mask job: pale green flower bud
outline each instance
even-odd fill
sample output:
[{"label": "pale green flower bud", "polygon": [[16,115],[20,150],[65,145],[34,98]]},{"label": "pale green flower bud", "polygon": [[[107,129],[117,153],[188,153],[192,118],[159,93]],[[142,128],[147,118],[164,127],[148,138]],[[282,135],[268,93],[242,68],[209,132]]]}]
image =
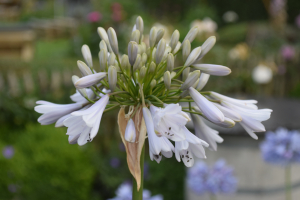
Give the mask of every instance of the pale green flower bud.
[{"label": "pale green flower bud", "polygon": [[166,71],[164,74],[164,83],[167,90],[169,90],[171,86],[171,76],[169,71]]},{"label": "pale green flower bud", "polygon": [[155,44],[156,44],[163,38],[165,31],[165,30],[161,28],[161,29],[158,30],[157,33]]},{"label": "pale green flower bud", "polygon": [[151,48],[155,46],[156,42],[157,32],[157,28],[156,27],[152,27],[150,31],[149,39],[149,43]]},{"label": "pale green flower bud", "polygon": [[171,38],[169,45],[170,46],[172,50],[174,50],[179,40],[180,34],[178,30],[175,30],[172,35]]},{"label": "pale green flower bud", "polygon": [[149,67],[149,73],[154,73],[156,69],[156,64],[153,62],[152,61]]},{"label": "pale green flower bud", "polygon": [[116,55],[113,53],[111,53],[108,59],[108,66],[113,65],[115,65]]},{"label": "pale green flower bud", "polygon": [[174,72],[171,72],[171,79],[175,77],[176,73],[177,72],[172,71]]},{"label": "pale green flower bud", "polygon": [[98,27],[97,31],[101,39],[104,40],[110,52],[112,52],[112,49],[110,45],[107,33],[104,28],[100,27]]},{"label": "pale green flower bud", "polygon": [[172,53],[169,53],[167,57],[167,70],[171,72],[173,71],[174,67],[174,57]]},{"label": "pale green flower bud", "polygon": [[156,81],[157,80],[153,79],[150,84],[151,89],[153,89],[156,85]]},{"label": "pale green flower bud", "polygon": [[99,44],[100,51],[102,49],[106,49],[106,51],[108,51],[107,46],[104,40],[101,40],[101,42]]},{"label": "pale green flower bud", "polygon": [[174,54],[178,52],[180,50],[181,46],[181,42],[178,42],[175,48],[172,52]]},{"label": "pale green flower bud", "polygon": [[190,67],[188,67],[184,69],[182,73],[182,81],[185,81],[187,78],[190,72]]},{"label": "pale green flower bud", "polygon": [[142,64],[144,65],[147,61],[147,55],[148,54],[144,53],[142,55]]},{"label": "pale green flower bud", "polygon": [[131,41],[130,43],[129,41],[128,48],[128,56],[130,65],[133,66],[135,62],[138,52],[138,44],[135,42]]},{"label": "pale green flower bud", "polygon": [[132,119],[130,118],[127,124],[125,131],[125,139],[127,142],[134,143],[136,139],[136,132],[135,125]]},{"label": "pale green flower bud", "polygon": [[182,44],[182,53],[183,61],[185,62],[187,59],[191,51],[191,45],[189,40],[185,40]]},{"label": "pale green flower bud", "polygon": [[144,26],[143,19],[139,16],[138,18],[137,16],[136,23],[136,29],[139,30],[140,34],[140,39],[142,39],[142,35],[144,30]]},{"label": "pale green flower bud", "polygon": [[118,41],[117,36],[115,30],[111,27],[110,27],[107,32],[109,41],[112,49],[116,56],[117,54],[117,57],[119,53],[118,48]]},{"label": "pale green flower bud", "polygon": [[125,68],[129,65],[130,67],[129,59],[127,55],[125,53],[121,58],[121,59],[120,63],[123,68]]},{"label": "pale green flower bud", "polygon": [[140,56],[143,52],[143,48],[141,44],[138,44],[138,54],[140,54]]},{"label": "pale green flower bud", "polygon": [[115,90],[117,81],[117,71],[115,67],[114,66],[110,66],[108,69],[108,77],[109,87],[112,92]]},{"label": "pale green flower bud", "polygon": [[194,40],[197,35],[199,31],[198,27],[194,26],[196,27],[191,28],[190,31],[189,31],[184,39],[184,41],[187,40],[191,41],[190,42],[190,43]]},{"label": "pale green flower bud", "polygon": [[131,36],[130,41],[133,41],[139,43],[140,35],[140,31],[138,30],[136,30],[132,32]]},{"label": "pale green flower bud", "polygon": [[197,63],[199,61],[210,51],[215,44],[216,42],[216,37],[214,36],[209,37],[202,45],[201,48],[202,50],[200,54],[196,60],[195,62]]},{"label": "pale green flower bud", "polygon": [[158,65],[160,63],[164,55],[166,47],[166,43],[164,39],[161,39],[158,44],[157,49],[155,55],[155,61]]},{"label": "pale green flower bud", "polygon": [[139,75],[139,82],[141,82],[142,83],[147,71],[146,67],[144,66],[142,67],[141,67]]},{"label": "pale green flower bud", "polygon": [[108,56],[107,49],[104,48],[100,50],[99,54],[100,70],[101,71],[103,72],[106,71],[107,63],[107,58]]},{"label": "pale green flower bud", "polygon": [[142,59],[140,54],[138,54],[135,62],[133,66],[133,71],[137,71],[135,70],[139,69],[140,65]]},{"label": "pale green flower bud", "polygon": [[199,79],[200,75],[200,70],[196,70],[191,73],[189,75],[183,84],[182,83],[181,90],[186,90],[194,85],[197,80]]},{"label": "pale green flower bud", "polygon": [[171,48],[168,46],[167,45],[163,56],[163,57],[161,61],[162,62],[166,61],[167,59],[168,54],[171,52]]},{"label": "pale green flower bud", "polygon": [[145,43],[143,42],[141,42],[142,48],[142,52],[145,53],[146,53],[147,47]]},{"label": "pale green flower bud", "polygon": [[200,80],[200,78],[198,79],[197,80],[193,85],[192,87],[196,89],[197,86]]},{"label": "pale green flower bud", "polygon": [[155,46],[152,52],[152,60],[154,60],[156,54],[157,48],[156,50]]},{"label": "pale green flower bud", "polygon": [[90,68],[83,62],[79,60],[78,59],[77,64],[79,69],[82,75],[85,76],[92,74],[92,72]]},{"label": "pale green flower bud", "polygon": [[88,45],[83,45],[81,49],[82,53],[83,56],[86,62],[89,67],[93,67],[92,57],[90,49]]},{"label": "pale green flower bud", "polygon": [[[83,89],[77,89],[78,91],[83,97],[87,98],[88,96],[86,91],[84,87]],[[80,78],[78,76],[74,75],[72,77],[72,81],[74,85],[75,85],[75,84]]]},{"label": "pale green flower bud", "polygon": [[193,50],[188,57],[184,65],[185,66],[189,66],[193,64],[200,54],[201,52],[201,47],[198,47],[194,49]]}]

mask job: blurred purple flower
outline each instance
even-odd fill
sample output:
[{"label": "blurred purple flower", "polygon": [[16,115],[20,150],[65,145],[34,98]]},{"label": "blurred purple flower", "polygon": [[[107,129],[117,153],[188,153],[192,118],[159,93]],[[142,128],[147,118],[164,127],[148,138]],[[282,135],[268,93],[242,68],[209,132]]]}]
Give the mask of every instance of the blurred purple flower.
[{"label": "blurred purple flower", "polygon": [[[132,185],[129,183],[128,182],[124,182],[124,183],[120,185],[116,192],[116,197],[108,200],[132,200]],[[161,195],[156,195],[151,197],[151,192],[148,190],[144,189],[143,192],[143,199],[146,200],[163,200],[163,196]]]},{"label": "blurred purple flower", "polygon": [[299,29],[300,27],[300,14],[296,17],[295,22],[296,25]]},{"label": "blurred purple flower", "polygon": [[14,184],[9,184],[8,186],[8,190],[12,193],[16,193],[17,191],[17,186]]},{"label": "blurred purple flower", "polygon": [[100,21],[102,18],[102,14],[96,11],[92,12],[91,11],[88,15],[88,21],[93,23],[96,22]]},{"label": "blurred purple flower", "polygon": [[125,150],[125,145],[123,143],[119,143],[119,147],[120,151],[124,152],[126,149]]},{"label": "blurred purple flower", "polygon": [[226,194],[235,193],[237,186],[237,180],[233,174],[233,168],[227,166],[225,160],[220,160],[215,163],[214,167],[209,168],[204,162],[198,162],[192,167],[188,171],[187,180],[189,188],[195,193],[200,195],[205,193],[216,194],[224,193]]},{"label": "blurred purple flower", "polygon": [[12,158],[14,154],[14,148],[11,146],[7,146],[5,147],[4,147],[2,152],[4,157],[8,159]]},{"label": "blurred purple flower", "polygon": [[281,53],[282,57],[286,60],[292,60],[295,56],[295,48],[293,46],[289,45],[284,45],[281,49]]},{"label": "blurred purple flower", "polygon": [[267,162],[273,164],[281,165],[282,166],[286,166],[291,164],[295,162],[300,162],[300,134],[299,132],[294,130],[292,131],[288,131],[287,129],[280,127],[275,132],[268,132],[267,131],[265,140],[261,143],[260,147],[262,154],[263,159]]},{"label": "blurred purple flower", "polygon": [[119,167],[121,162],[120,159],[116,158],[111,158],[110,161],[110,166],[114,168],[118,168]]}]

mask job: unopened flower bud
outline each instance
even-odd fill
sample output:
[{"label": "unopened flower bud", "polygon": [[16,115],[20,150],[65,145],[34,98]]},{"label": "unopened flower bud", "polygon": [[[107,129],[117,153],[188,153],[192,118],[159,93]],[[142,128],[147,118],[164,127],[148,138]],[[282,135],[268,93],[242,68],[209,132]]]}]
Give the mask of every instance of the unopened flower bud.
[{"label": "unopened flower bud", "polygon": [[182,57],[184,62],[185,62],[190,54],[191,50],[191,45],[189,40],[185,40],[182,44]]},{"label": "unopened flower bud", "polygon": [[149,43],[151,48],[155,46],[156,42],[157,32],[157,28],[156,27],[152,27],[150,31],[149,39]]},{"label": "unopened flower bud", "polygon": [[164,83],[167,90],[169,90],[171,86],[171,76],[169,71],[166,71],[164,74]]},{"label": "unopened flower bud", "polygon": [[101,42],[99,44],[100,51],[102,49],[106,49],[106,51],[108,51],[107,46],[104,40],[101,40]]},{"label": "unopened flower bud", "polygon": [[181,42],[178,42],[175,48],[176,49],[173,49],[172,53],[174,54],[178,52],[180,50],[181,46]]},{"label": "unopened flower bud", "polygon": [[131,36],[130,41],[135,41],[133,42],[139,43],[140,35],[140,31],[138,30],[136,30],[132,32]]},{"label": "unopened flower bud", "polygon": [[190,72],[190,67],[188,67],[184,69],[182,73],[182,81],[185,81],[187,78]]},{"label": "unopened flower bud", "polygon": [[143,82],[143,80],[146,74],[147,70],[145,66],[141,67],[139,75],[139,81],[142,82]]},{"label": "unopened flower bud", "polygon": [[189,75],[183,84],[182,83],[181,90],[185,90],[193,86],[197,80],[198,78],[199,80],[200,74],[200,70],[196,70],[191,73]]},{"label": "unopened flower bud", "polygon": [[202,90],[208,81],[208,80],[210,76],[210,75],[205,73],[201,73],[199,80],[199,82],[196,88],[196,90],[200,91],[201,90]]},{"label": "unopened flower bud", "polygon": [[143,48],[141,44],[138,44],[138,54],[140,54],[140,56],[143,52]]},{"label": "unopened flower bud", "polygon": [[190,31],[189,31],[184,39],[184,41],[187,40],[191,41],[190,42],[190,43],[194,40],[197,35],[199,30],[198,27],[194,26],[196,27],[191,28]]},{"label": "unopened flower bud", "polygon": [[135,42],[131,41],[130,43],[129,41],[128,48],[128,54],[130,65],[133,66],[135,62],[138,52],[138,44]]},{"label": "unopened flower bud", "polygon": [[107,54],[107,49],[104,48],[100,50],[99,54],[100,70],[101,71],[103,72],[106,71],[107,63],[107,58],[108,52]]},{"label": "unopened flower bud", "polygon": [[191,86],[194,88],[196,88],[199,82],[200,78],[198,78],[194,84]]},{"label": "unopened flower bud", "polygon": [[110,27],[107,32],[109,41],[112,49],[116,56],[117,54],[117,57],[119,53],[118,48],[118,41],[117,36],[115,30],[111,27]]},{"label": "unopened flower bud", "polygon": [[108,66],[113,65],[115,65],[116,55],[113,53],[111,53],[108,59]]},{"label": "unopened flower bud", "polygon": [[177,72],[172,71],[174,72],[171,72],[171,79],[175,77],[176,73]]},{"label": "unopened flower bud", "polygon": [[152,60],[156,60],[153,58],[155,58],[156,52],[157,50],[154,46],[152,53]]},{"label": "unopened flower bud", "polygon": [[173,71],[174,67],[174,57],[172,53],[169,53],[167,57],[167,70],[171,72]]},{"label": "unopened flower bud", "polygon": [[184,90],[180,95],[181,98],[183,98],[189,95],[189,90]]},{"label": "unopened flower bud", "polygon": [[[78,91],[83,97],[87,98],[88,96],[86,91],[84,87],[83,89],[77,89]],[[74,75],[72,77],[72,81],[74,85],[75,85],[75,84],[80,78],[78,76]]]},{"label": "unopened flower bud", "polygon": [[150,84],[151,89],[153,89],[156,85],[156,81],[157,80],[153,79]]},{"label": "unopened flower bud", "polygon": [[115,90],[117,81],[117,71],[115,67],[114,66],[110,66],[108,69],[108,77],[109,87],[112,92]]},{"label": "unopened flower bud", "polygon": [[164,55],[161,62],[163,62],[167,60],[167,57],[170,52],[171,54],[171,48],[168,46],[167,45],[164,53]]},{"label": "unopened flower bud", "polygon": [[100,27],[98,27],[97,31],[101,39],[104,40],[110,52],[112,52],[112,49],[110,45],[107,33],[104,28]]},{"label": "unopened flower bud", "polygon": [[120,63],[122,68],[127,68],[129,66],[130,67],[129,59],[127,55],[125,53],[121,58],[121,59]]},{"label": "unopened flower bud", "polygon": [[143,42],[141,42],[142,48],[142,52],[145,53],[146,53],[147,47],[145,43]]},{"label": "unopened flower bud", "polygon": [[188,57],[184,65],[185,66],[189,66],[193,64],[200,54],[201,52],[201,47],[198,47],[194,49],[193,50]]},{"label": "unopened flower bud", "polygon": [[156,69],[156,64],[153,62],[152,61],[149,67],[149,73],[154,73]]},{"label": "unopened flower bud", "polygon": [[166,43],[164,39],[161,39],[158,44],[155,56],[155,60],[158,65],[161,61],[164,55],[166,47]]},{"label": "unopened flower bud", "polygon": [[142,55],[142,64],[144,65],[147,61],[147,55],[148,54],[144,53]]},{"label": "unopened flower bud", "polygon": [[127,124],[125,131],[125,140],[128,142],[134,143],[136,139],[136,132],[134,123],[132,119],[130,118]]},{"label": "unopened flower bud", "polygon": [[157,32],[156,41],[155,42],[156,44],[163,38],[165,31],[164,29],[160,28]]},{"label": "unopened flower bud", "polygon": [[135,71],[140,67],[141,59],[142,61],[141,57],[141,56],[142,55],[138,54],[135,62],[133,66],[133,71]]},{"label": "unopened flower bud", "polygon": [[92,57],[90,49],[88,46],[89,45],[83,45],[81,49],[82,53],[83,56],[86,62],[89,67],[93,67]]},{"label": "unopened flower bud", "polygon": [[170,46],[172,50],[174,50],[179,40],[180,34],[178,30],[175,30],[172,35],[171,38],[169,45]]},{"label": "unopened flower bud", "polygon": [[75,87],[79,89],[90,87],[98,83],[103,79],[106,77],[106,73],[104,72],[100,72],[98,73],[92,74],[85,76],[81,78],[75,82]]},{"label": "unopened flower bud", "polygon": [[83,62],[79,60],[77,61],[77,65],[82,75],[85,76],[92,74],[92,72],[90,68]]},{"label": "unopened flower bud", "polygon": [[200,61],[212,48],[215,44],[216,40],[216,37],[214,36],[209,37],[202,45],[201,48],[202,49],[200,54],[196,60],[196,62]]},{"label": "unopened flower bud", "polygon": [[221,65],[205,64],[194,64],[193,67],[200,70],[205,73],[212,75],[219,76],[225,76],[231,73],[231,69],[227,67]]},{"label": "unopened flower bud", "polygon": [[136,29],[139,30],[140,34],[140,39],[141,39],[144,29],[144,24],[143,19],[139,16],[138,18],[137,16],[136,23]]}]

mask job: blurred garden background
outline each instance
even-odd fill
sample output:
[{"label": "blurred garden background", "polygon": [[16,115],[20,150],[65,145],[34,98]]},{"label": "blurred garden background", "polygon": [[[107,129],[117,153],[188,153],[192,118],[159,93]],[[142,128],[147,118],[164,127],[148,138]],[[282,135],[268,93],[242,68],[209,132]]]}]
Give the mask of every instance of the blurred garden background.
[{"label": "blurred garden background", "polygon": [[[227,77],[212,77],[204,90],[211,90],[235,97],[260,99],[259,106],[274,109],[270,122],[265,123],[266,129],[272,131],[281,126],[291,129],[300,129],[300,0],[253,0],[249,1],[233,0],[118,0],[0,0],[0,151],[0,199],[29,200],[47,199],[104,200],[115,196],[115,190],[125,181],[131,181],[131,175],[127,167],[125,150],[119,135],[115,116],[117,111],[104,114],[99,133],[93,143],[89,143],[84,146],[70,145],[67,141],[66,128],[55,129],[53,125],[42,126],[37,123],[38,114],[33,110],[36,101],[40,99],[60,103],[70,103],[70,97],[75,91],[70,76],[80,74],[76,64],[76,60],[82,60],[81,49],[82,44],[88,44],[97,64],[100,39],[96,31],[99,26],[106,28],[113,27],[117,33],[121,52],[126,52],[126,42],[129,38],[137,16],[142,16],[145,24],[145,39],[152,25],[165,29],[164,37],[168,42],[175,28],[180,31],[180,42],[192,26],[198,26],[200,32],[191,46],[199,46],[210,36],[215,35],[217,39],[216,46],[204,57],[204,62],[228,66],[233,72]],[[217,199],[266,199],[279,200],[284,199],[284,171],[279,167],[264,164],[260,154],[259,146],[264,137],[263,133],[259,134],[259,141],[254,141],[238,127],[232,130],[219,129],[221,135],[226,141],[219,146],[218,153],[207,150],[207,162],[211,165],[221,158],[225,159],[228,165],[234,168],[238,182],[236,193],[229,196],[220,195]],[[145,174],[145,188],[149,189],[153,195],[162,194],[165,200],[184,199],[206,199],[208,196],[198,196],[186,187],[186,167],[174,159],[163,160],[160,164],[153,162],[146,155]],[[292,169],[292,186],[294,199],[300,199],[300,179],[299,166]]]}]

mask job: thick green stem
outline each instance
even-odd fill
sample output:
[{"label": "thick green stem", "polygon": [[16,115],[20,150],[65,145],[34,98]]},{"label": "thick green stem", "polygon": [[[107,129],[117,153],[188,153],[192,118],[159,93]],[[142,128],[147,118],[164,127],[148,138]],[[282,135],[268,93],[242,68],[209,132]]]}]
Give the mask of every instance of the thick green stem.
[{"label": "thick green stem", "polygon": [[292,200],[291,193],[291,165],[287,166],[285,168],[285,187],[286,185],[285,189],[286,187],[285,191],[286,195],[286,200]]},{"label": "thick green stem", "polygon": [[145,144],[142,149],[140,160],[141,176],[141,183],[140,188],[141,189],[137,190],[137,183],[135,179],[133,177],[133,187],[132,196],[132,200],[143,200],[143,188],[144,172],[144,160]]}]

